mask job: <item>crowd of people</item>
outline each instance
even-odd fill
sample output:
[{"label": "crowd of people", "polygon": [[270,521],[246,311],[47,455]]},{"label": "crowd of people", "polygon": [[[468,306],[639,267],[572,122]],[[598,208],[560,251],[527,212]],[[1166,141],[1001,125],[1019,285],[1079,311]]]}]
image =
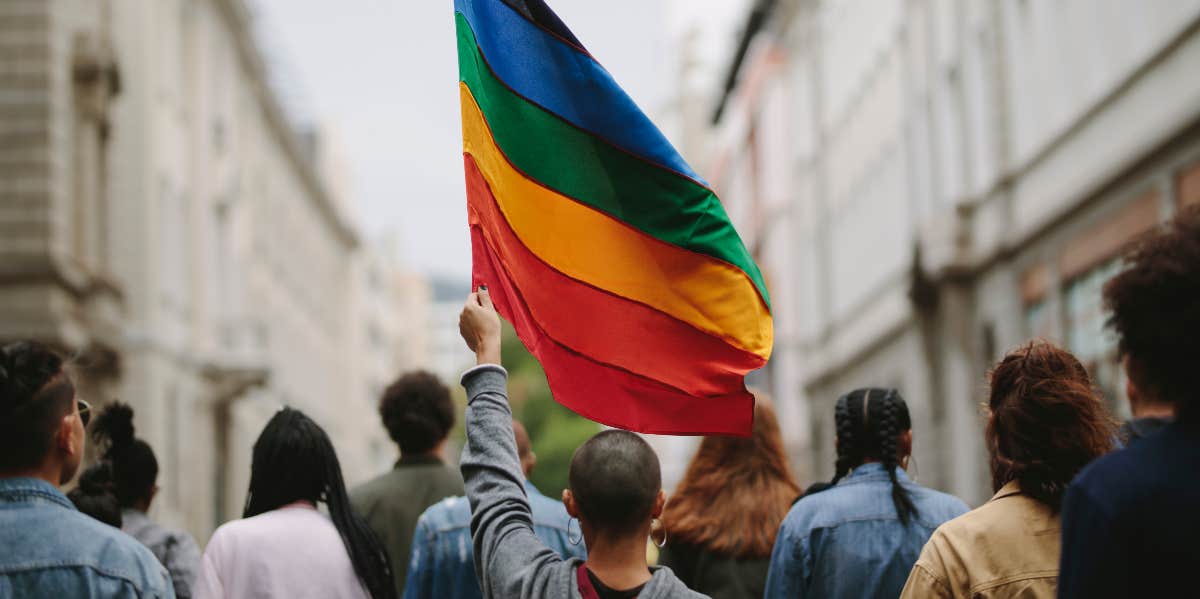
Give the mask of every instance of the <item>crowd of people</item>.
[{"label": "crowd of people", "polygon": [[151,519],[159,466],[151,446],[135,435],[133,409],[115,402],[96,415],[89,431],[98,459],[81,472],[93,409],[77,392],[62,356],[34,341],[0,347],[0,597],[392,598],[569,597],[581,599],[718,597],[935,598],[1149,597],[1193,595],[1191,578],[1200,560],[1200,417],[1195,363],[1200,355],[1200,210],[1186,211],[1138,243],[1103,293],[1126,376],[1132,419],[1119,427],[1083,365],[1070,352],[1045,341],[1033,340],[1007,353],[990,371],[982,436],[989,454],[994,497],[973,510],[956,497],[919,485],[906,472],[917,433],[900,390],[871,387],[851,390],[837,400],[832,416],[837,453],[833,480],[803,489],[792,474],[770,399],[758,395],[750,437],[705,437],[671,496],[664,492],[658,457],[642,436],[622,430],[602,431],[575,450],[561,502],[543,495],[527,479],[537,462],[527,431],[512,417],[500,355],[500,321],[484,286],[469,296],[459,328],[478,363],[461,377],[468,396],[465,445],[457,471],[441,457],[457,413],[448,388],[428,372],[406,373],[383,393],[379,416],[401,452],[394,469],[353,490],[347,490],[333,445],[322,427],[297,409],[283,408],[270,419],[254,445],[243,517],[220,526],[201,552],[194,538]]}]

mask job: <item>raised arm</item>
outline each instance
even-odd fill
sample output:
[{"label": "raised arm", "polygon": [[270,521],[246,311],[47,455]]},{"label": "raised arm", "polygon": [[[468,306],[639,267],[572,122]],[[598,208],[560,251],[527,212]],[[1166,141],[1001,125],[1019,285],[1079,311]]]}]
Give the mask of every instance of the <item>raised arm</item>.
[{"label": "raised arm", "polygon": [[512,427],[512,415],[506,395],[507,372],[499,365],[500,322],[484,287],[471,295],[460,319],[460,330],[469,347],[476,352],[478,365],[463,375],[462,382],[467,392],[466,428],[467,440],[460,463],[472,512],[471,526],[476,571],[484,597],[541,597],[548,588],[561,588],[565,581],[556,579],[570,576],[569,567],[535,535]]}]

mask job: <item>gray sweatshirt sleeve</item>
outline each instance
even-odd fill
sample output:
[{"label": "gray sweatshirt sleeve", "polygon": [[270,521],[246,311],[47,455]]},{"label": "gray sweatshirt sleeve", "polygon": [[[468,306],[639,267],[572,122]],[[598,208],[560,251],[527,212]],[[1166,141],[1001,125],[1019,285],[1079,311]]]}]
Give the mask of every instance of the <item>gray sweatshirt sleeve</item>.
[{"label": "gray sweatshirt sleeve", "polygon": [[520,465],[512,428],[512,415],[506,395],[506,371],[498,365],[483,365],[463,374],[462,382],[467,392],[466,428],[467,440],[462,454],[461,467],[472,512],[471,528],[474,547],[475,568],[484,597],[577,597],[572,570],[578,563],[565,562],[536,536],[533,529],[531,511],[523,485],[524,477]]}]

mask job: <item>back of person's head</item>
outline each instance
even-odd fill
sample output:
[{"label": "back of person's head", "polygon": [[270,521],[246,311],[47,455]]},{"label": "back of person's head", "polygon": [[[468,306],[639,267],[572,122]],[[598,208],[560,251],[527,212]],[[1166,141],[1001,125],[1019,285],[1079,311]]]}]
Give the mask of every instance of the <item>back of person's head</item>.
[{"label": "back of person's head", "polygon": [[770,556],[778,529],[790,507],[801,491],[790,471],[775,411],[766,397],[756,393],[753,430],[751,437],[709,436],[703,439],[683,478],[665,507],[662,520],[670,539],[704,547],[712,552],[737,558],[761,558]]},{"label": "back of person's head", "polygon": [[[0,347],[0,473],[19,473],[38,469],[54,449],[63,426],[65,417],[74,411],[75,388],[64,370],[64,360],[56,353],[38,342],[22,341]],[[66,464],[59,484],[70,479],[77,469],[79,456],[74,456],[75,462]],[[83,438],[81,433],[79,453],[82,453]]]},{"label": "back of person's head", "polygon": [[524,474],[527,478],[531,473],[536,464],[536,455],[533,451],[531,441],[527,431],[523,424],[515,418],[512,422],[514,435],[519,459]]},{"label": "back of person's head", "polygon": [[130,508],[142,501],[149,503],[155,493],[155,487],[159,468],[154,452],[146,442],[136,437],[133,421],[134,413],[131,407],[122,403],[114,403],[106,408],[97,418],[91,434],[98,443],[107,444],[102,457],[111,464],[116,495],[122,508]]},{"label": "back of person's head", "polygon": [[661,490],[661,474],[659,460],[650,445],[635,433],[621,430],[607,430],[595,435],[575,451],[569,469],[569,481],[568,510],[573,505],[579,520],[600,534],[620,537],[638,532],[648,525],[654,514]]},{"label": "back of person's head", "polygon": [[122,526],[122,514],[116,491],[111,464],[103,460],[88,468],[81,474],[76,488],[69,493],[68,497],[79,511],[97,520],[118,528]]},{"label": "back of person's head", "polygon": [[343,539],[356,572],[373,598],[395,597],[393,577],[385,550],[366,524],[351,508],[336,452],[326,432],[315,422],[298,410],[285,408],[274,414],[253,446],[250,483],[243,516],[252,517],[299,501],[326,502],[330,517]]},{"label": "back of person's head", "polygon": [[429,452],[445,439],[455,423],[455,408],[449,390],[436,375],[423,371],[413,371],[403,375],[385,390],[379,405],[379,413],[390,436],[399,446],[403,454],[419,454]]},{"label": "back of person's head", "polygon": [[1018,481],[1022,492],[1057,512],[1068,484],[1085,465],[1112,449],[1116,431],[1113,422],[1094,389],[1090,378],[1084,367],[1070,352],[1044,341],[1034,341],[1006,355],[992,370],[988,406],[989,414],[985,434],[990,454],[994,491],[1011,481]]},{"label": "back of person's head", "polygon": [[911,431],[911,418],[905,401],[896,389],[864,388],[854,390],[838,399],[835,407],[836,441],[836,472],[831,484],[835,484],[853,469],[869,461],[881,462],[889,476],[892,488],[891,495],[899,519],[906,524],[918,513],[908,491],[899,482],[896,471],[900,458],[901,436]]},{"label": "back of person's head", "polygon": [[1166,226],[1142,239],[1126,257],[1127,268],[1109,281],[1104,288],[1104,302],[1110,313],[1108,324],[1119,337],[1118,351],[1125,359],[1129,382],[1139,395],[1174,406],[1180,421],[1200,422],[1199,404],[1200,372],[1195,366],[1200,351],[1200,209],[1198,205],[1182,212]]}]

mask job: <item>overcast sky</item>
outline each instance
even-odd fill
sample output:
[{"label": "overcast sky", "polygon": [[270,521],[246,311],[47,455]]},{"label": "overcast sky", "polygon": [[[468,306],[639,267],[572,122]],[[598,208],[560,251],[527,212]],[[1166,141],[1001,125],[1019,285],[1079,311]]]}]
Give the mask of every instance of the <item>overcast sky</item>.
[{"label": "overcast sky", "polygon": [[[470,273],[469,237],[466,224],[452,1],[446,0],[254,0],[272,64],[288,83],[287,105],[332,128],[345,155],[346,177],[364,231],[373,239],[394,230],[402,262],[418,271],[464,278]],[[668,103],[676,76],[673,71],[679,36],[686,27],[701,26],[710,34],[702,50],[706,59],[719,64],[741,23],[744,0],[551,0],[550,5],[633,98],[653,117]]]}]

